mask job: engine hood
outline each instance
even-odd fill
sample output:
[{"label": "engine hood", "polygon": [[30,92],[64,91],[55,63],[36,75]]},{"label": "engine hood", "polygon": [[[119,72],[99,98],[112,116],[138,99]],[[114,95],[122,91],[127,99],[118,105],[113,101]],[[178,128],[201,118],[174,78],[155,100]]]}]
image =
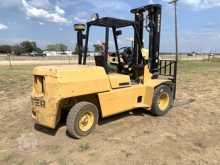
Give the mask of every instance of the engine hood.
[{"label": "engine hood", "polygon": [[41,66],[34,68],[33,73],[34,76],[43,76],[45,79],[45,83],[46,91],[54,91],[51,93],[55,93],[60,97],[64,98],[83,95],[102,92],[104,91],[108,91],[111,89],[109,80],[107,75],[103,67],[78,65],[73,66],[71,65],[62,65],[58,66]]},{"label": "engine hood", "polygon": [[106,75],[106,74],[103,68],[101,67],[94,66],[80,65],[52,65],[48,66],[39,66],[34,68],[33,71],[33,75],[46,76],[60,77],[67,76],[71,76],[76,75],[83,76],[85,73],[88,77],[88,73],[95,73],[101,76]]}]

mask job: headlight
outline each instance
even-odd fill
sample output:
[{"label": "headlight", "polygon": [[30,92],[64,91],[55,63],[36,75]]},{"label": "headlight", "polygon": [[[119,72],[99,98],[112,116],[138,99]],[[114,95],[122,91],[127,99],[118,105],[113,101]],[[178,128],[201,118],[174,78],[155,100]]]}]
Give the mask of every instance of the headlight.
[{"label": "headlight", "polygon": [[84,24],[75,24],[74,27],[75,31],[84,31],[86,27],[86,25]]}]

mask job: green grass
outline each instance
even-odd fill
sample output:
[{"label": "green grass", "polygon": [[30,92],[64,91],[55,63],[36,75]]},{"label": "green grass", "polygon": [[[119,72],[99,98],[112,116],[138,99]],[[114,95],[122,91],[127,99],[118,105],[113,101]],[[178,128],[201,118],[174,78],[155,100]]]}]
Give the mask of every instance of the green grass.
[{"label": "green grass", "polygon": [[53,153],[51,154],[56,154],[61,152],[62,149],[61,148],[59,145],[49,145],[48,148],[48,152]]},{"label": "green grass", "polygon": [[18,155],[12,152],[7,152],[9,151],[5,152],[2,152],[1,150],[0,155],[0,162],[3,162],[7,164],[13,164],[20,165],[24,164],[24,160],[23,159],[18,157]]},{"label": "green grass", "polygon": [[10,161],[13,157],[14,155],[12,153],[4,152],[0,152],[0,161],[5,161],[6,162]]},{"label": "green grass", "polygon": [[82,143],[84,142],[80,143],[79,147],[79,151],[82,152],[87,151],[90,147],[89,143]]},{"label": "green grass", "polygon": [[34,163],[36,165],[48,165],[50,163],[46,160],[39,160]]},{"label": "green grass", "polygon": [[219,70],[220,65],[220,61],[215,61],[211,62],[205,61],[181,61],[183,62],[179,62],[179,66],[178,70],[181,72],[195,72],[199,71],[206,72]]},{"label": "green grass", "polygon": [[12,98],[19,94],[19,95],[23,96],[22,95],[31,90],[32,84],[32,71],[34,66],[14,66],[11,68],[7,66],[0,66],[0,94],[6,97],[10,96],[10,98]]},{"label": "green grass", "polygon": [[[0,95],[6,98],[14,98],[18,96],[21,96],[28,92],[31,92],[32,86],[32,71],[34,67],[35,66],[26,65],[28,66],[14,66],[11,68],[8,66],[0,66]],[[203,61],[188,61],[180,62],[178,65],[178,79],[186,78],[190,78],[191,76],[195,76],[199,74],[204,75],[202,76],[207,76],[207,78],[211,78],[215,76],[219,76],[220,74],[220,60],[218,59],[216,60],[211,61],[213,62]]]},{"label": "green grass", "polygon": [[201,81],[206,81],[203,79],[210,80],[216,80],[217,76],[218,78],[220,74],[220,62],[216,62],[200,61],[183,61],[185,62],[180,62],[178,65],[177,86],[188,87],[186,84],[190,84],[190,83],[195,81],[196,79],[198,82],[198,84],[203,82],[199,82]]}]

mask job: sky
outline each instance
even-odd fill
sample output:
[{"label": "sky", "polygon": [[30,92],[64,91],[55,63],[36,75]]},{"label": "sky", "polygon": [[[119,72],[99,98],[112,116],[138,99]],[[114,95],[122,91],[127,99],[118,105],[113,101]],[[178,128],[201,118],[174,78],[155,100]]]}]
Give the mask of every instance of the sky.
[{"label": "sky", "polygon": [[[174,26],[174,13],[173,6],[168,4],[168,0],[113,0],[109,1],[97,0],[0,0],[0,44],[16,44],[24,40],[36,41],[39,47],[44,48],[49,44],[59,43],[63,43],[72,48],[74,47],[76,40],[76,34],[73,28],[73,24],[89,21],[92,14],[99,13],[100,17],[108,16],[113,17],[133,20],[134,18],[130,11],[130,9],[153,3],[157,3],[162,4],[162,21],[161,44],[161,51],[168,52],[175,50],[175,44],[174,39],[175,35]],[[180,52],[189,52],[193,51],[202,52],[220,52],[220,0],[179,0],[178,5],[178,19],[179,41]],[[104,30],[98,28],[97,30],[93,29],[90,41],[90,45],[104,41]],[[132,37],[133,33],[130,29],[125,31],[119,40],[119,45],[124,46],[129,46],[130,42],[128,39]],[[145,32],[145,41],[147,44],[147,32]],[[111,41],[110,44],[114,44]]]}]

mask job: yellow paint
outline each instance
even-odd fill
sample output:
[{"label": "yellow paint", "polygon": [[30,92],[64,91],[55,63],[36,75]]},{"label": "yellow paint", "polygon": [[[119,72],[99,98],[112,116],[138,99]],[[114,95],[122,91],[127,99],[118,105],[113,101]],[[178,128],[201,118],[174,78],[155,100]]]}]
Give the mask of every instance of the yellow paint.
[{"label": "yellow paint", "polygon": [[109,74],[109,77],[108,75],[112,89],[114,89],[118,88],[131,86],[130,77],[131,76],[121,74],[113,73],[111,74]]},{"label": "yellow paint", "polygon": [[[42,76],[44,80],[44,84],[41,84],[40,81],[36,81],[34,80],[32,97],[32,103],[34,102],[33,100],[44,101],[45,103],[45,107],[41,107],[40,105],[36,106],[33,105],[33,112],[35,121],[40,124],[51,128],[55,128],[60,116],[59,115],[60,106],[59,104],[62,99],[74,97],[103,92],[112,90],[108,78],[105,71],[102,67],[90,66],[42,66],[34,68],[33,72],[34,78]],[[43,88],[40,86],[44,86],[44,91],[40,90]]]},{"label": "yellow paint", "polygon": [[[91,94],[94,98],[94,94],[98,96],[98,99],[102,116],[103,117],[109,116],[136,108],[141,107],[150,109],[151,108],[155,88],[161,84],[170,82],[169,80],[151,79],[152,76],[147,66],[144,69],[143,83],[135,84],[131,84],[130,76],[121,74],[111,74],[107,75],[105,71],[102,67],[92,66],[67,66],[43,66],[34,68],[33,73],[34,77],[32,99],[32,116],[36,123],[46,126],[50,128],[55,128],[60,118],[63,99],[73,99],[80,96],[80,100],[87,99]],[[85,126],[85,130],[90,127]]]},{"label": "yellow paint", "polygon": [[144,48],[141,49],[142,55],[142,57],[146,60],[150,59],[149,58],[149,50]]},{"label": "yellow paint", "polygon": [[[94,93],[106,91],[109,91],[111,88],[109,83],[108,76],[106,75],[105,71],[102,67],[90,66],[49,66],[45,67],[39,67],[35,68],[33,74],[36,75],[44,75],[45,83],[46,85],[50,85],[48,90],[44,89],[47,94],[50,89],[49,93],[53,92],[57,97],[62,98],[84,95]],[[51,84],[53,88],[52,90],[51,88]],[[54,93],[55,90],[56,93]]]},{"label": "yellow paint", "polygon": [[144,91],[145,87],[142,85],[133,85],[133,86],[125,88],[116,89],[109,92],[100,93],[98,94],[101,108],[102,116],[105,117],[106,117],[132,109],[136,107],[140,107],[137,105],[141,104],[142,106],[144,102],[144,98],[141,99],[143,100],[139,103],[137,101],[138,97],[140,96],[144,97],[145,89]]},{"label": "yellow paint", "polygon": [[95,120],[94,117],[93,113],[92,112],[88,112],[84,114],[79,120],[79,129],[84,132],[86,132],[90,129],[91,129],[93,125]]},{"label": "yellow paint", "polygon": [[159,101],[159,107],[161,111],[164,111],[168,108],[170,100],[168,93],[167,93],[164,92],[160,94]]},{"label": "yellow paint", "polygon": [[152,79],[152,75],[149,70],[148,66],[146,65],[144,69],[144,84],[149,83],[149,81]]}]

